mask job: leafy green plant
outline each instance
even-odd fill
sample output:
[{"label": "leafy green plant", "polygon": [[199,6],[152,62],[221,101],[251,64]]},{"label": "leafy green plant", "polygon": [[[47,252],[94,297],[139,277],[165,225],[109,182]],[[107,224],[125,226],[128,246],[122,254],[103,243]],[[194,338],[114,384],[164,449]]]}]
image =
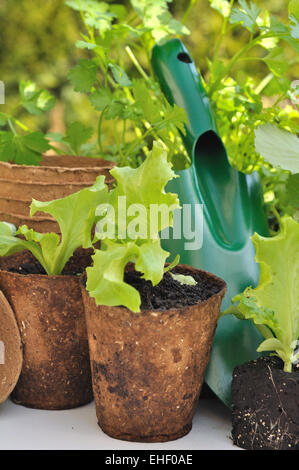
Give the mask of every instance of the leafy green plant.
[{"label": "leafy green plant", "polygon": [[[87,268],[87,289],[98,304],[109,305],[123,305],[135,312],[139,312],[141,300],[138,291],[124,281],[125,266],[130,262],[134,263],[137,271],[141,272],[144,279],[151,281],[155,285],[161,281],[165,272],[173,269],[179,262],[178,255],[170,266],[164,268],[169,253],[162,249],[159,234],[163,230],[173,225],[173,213],[179,206],[178,195],[164,192],[166,184],[176,176],[168,159],[166,150],[160,142],[154,142],[153,148],[144,161],[137,169],[127,167],[121,168],[115,167],[110,172],[117,184],[109,193],[103,176],[98,177],[94,185],[64,198],[48,202],[32,201],[30,212],[32,216],[41,211],[52,216],[59,224],[61,236],[54,233],[41,234],[23,225],[16,232],[11,224],[0,222],[0,256],[7,256],[28,249],[40,263],[48,275],[57,275],[61,274],[67,262],[77,248],[81,246],[85,248],[91,247],[101,239],[101,249],[95,249],[92,267]],[[178,282],[189,284],[196,283],[191,276],[173,275]],[[95,238],[91,240],[92,228],[97,221]],[[159,211],[166,209],[168,214],[164,217]],[[121,201],[125,201],[125,210],[119,205]],[[151,212],[157,208],[156,216]]]},{"label": "leafy green plant", "polygon": [[[289,24],[285,25],[267,10],[263,10],[254,3],[244,0],[210,0],[211,7],[219,12],[223,18],[221,31],[213,52],[208,60],[208,73],[205,77],[205,86],[213,107],[220,134],[228,151],[231,164],[242,172],[250,173],[256,170],[260,171],[267,197],[270,198],[269,185],[273,189],[272,196],[275,200],[275,204],[271,204],[270,211],[275,206],[282,210],[286,207],[281,188],[288,178],[281,169],[277,169],[266,163],[255,148],[255,131],[259,126],[271,123],[294,133],[299,133],[298,86],[286,77],[291,75],[292,67],[298,63],[298,59],[288,60],[287,48],[291,48],[298,54],[299,50],[298,31],[298,0],[289,3]],[[247,37],[247,43],[231,57],[227,51],[226,40],[234,35]],[[253,61],[263,62],[265,72],[263,77],[243,73],[244,63]],[[290,206],[286,213],[292,215]]]},{"label": "leafy green plant", "polygon": [[[263,12],[255,3],[244,0],[237,1],[217,0],[210,0],[211,6],[223,16],[223,24],[220,36],[209,64],[209,76],[206,81],[207,90],[214,105],[220,132],[223,138],[233,164],[242,171],[251,172],[259,167],[261,161],[254,148],[254,131],[259,125],[271,122],[279,122],[282,127],[298,131],[298,107],[294,99],[293,107],[281,109],[280,104],[292,94],[297,94],[297,90],[292,89],[290,80],[285,76],[291,65],[285,56],[283,42],[299,53],[299,43],[292,27],[291,21],[294,16],[290,16],[290,23],[287,27],[267,10]],[[248,43],[232,57],[221,56],[225,37],[232,34],[240,29],[240,25],[247,31]],[[237,69],[243,61],[263,61],[267,72],[264,78],[258,82],[256,77],[244,77]],[[266,96],[267,106],[262,95]]]},{"label": "leafy green plant", "polygon": [[292,373],[292,364],[299,359],[299,354],[296,350],[298,345],[299,331],[299,224],[290,217],[285,217],[281,219],[280,231],[275,237],[265,238],[255,234],[252,238],[256,251],[256,260],[260,266],[260,278],[259,285],[254,289],[249,287],[242,293],[231,300],[235,305],[229,308],[224,314],[233,314],[242,319],[250,320],[254,323],[265,339],[258,348],[258,352],[273,351],[284,361],[284,370]]},{"label": "leafy green plant", "polygon": [[[121,166],[129,165],[136,168],[145,158],[153,140],[163,142],[168,151],[168,157],[174,164],[176,168],[185,168],[189,163],[189,158],[182,144],[180,132],[184,133],[185,112],[176,106],[169,105],[153,75],[150,63],[151,50],[155,42],[163,41],[173,35],[188,34],[188,29],[172,17],[168,9],[169,0],[131,0],[133,11],[120,4],[113,4],[91,0],[66,0],[67,5],[80,12],[86,31],[76,45],[79,49],[86,49],[88,58],[81,59],[68,76],[76,92],[87,93],[91,104],[100,114],[98,125],[98,150],[102,156],[115,160]],[[104,124],[108,122],[115,129],[112,142],[105,138]],[[143,68],[144,58],[146,63]]]},{"label": "leafy green plant", "polygon": [[97,156],[97,148],[96,143],[90,142],[90,138],[94,135],[94,130],[92,127],[84,125],[83,123],[76,121],[68,126],[64,135],[60,133],[48,133],[47,138],[54,143],[55,142],[59,144],[59,147],[55,147],[55,151],[59,153],[66,153],[77,156]]},{"label": "leafy green plant", "polygon": [[[92,187],[84,189],[65,198],[47,202],[41,202],[33,200],[30,212],[32,216],[37,212],[42,211],[52,216],[58,222],[61,233],[61,237],[55,233],[48,233],[42,234],[34,231],[26,226],[21,226],[15,233],[12,226],[4,222],[0,222],[0,256],[7,256],[25,250],[29,250],[40,263],[48,275],[59,275],[64,270],[65,265],[76,249],[81,246],[87,248],[92,246],[91,237],[91,232],[95,219],[95,214],[96,208],[99,204],[104,202],[107,194],[107,188],[104,182],[104,177],[100,176]],[[19,238],[20,234],[23,238]]]},{"label": "leafy green plant", "polygon": [[297,136],[278,127],[270,124],[266,124],[258,128],[255,132],[255,143],[257,152],[261,154],[264,159],[273,167],[269,172],[268,182],[271,183],[275,177],[279,178],[271,189],[274,195],[268,203],[270,211],[274,214],[279,222],[280,220],[280,210],[285,214],[292,215],[299,210],[299,140]]},{"label": "leafy green plant", "polygon": [[22,109],[33,115],[40,115],[45,112],[50,110],[55,104],[55,99],[47,90],[40,90],[32,81],[21,81],[19,86],[20,102],[8,113],[0,112],[0,161],[7,161],[14,162],[18,164],[34,165],[38,165],[42,158],[42,153],[48,150],[50,146],[48,141],[43,133],[39,131],[32,131],[23,123],[17,118],[18,112]]},{"label": "leafy green plant", "polygon": [[[167,160],[167,153],[161,144],[154,143],[153,149],[142,164],[136,169],[127,167],[123,168],[115,168],[110,171],[118,185],[109,193],[108,202],[113,209],[113,219],[109,212],[98,222],[96,234],[98,239],[101,239],[101,250],[95,250],[92,267],[87,268],[87,289],[91,296],[95,298],[97,304],[110,306],[123,305],[137,313],[140,309],[140,295],[136,289],[124,282],[124,273],[126,265],[130,262],[134,263],[137,271],[143,272],[143,278],[152,282],[155,286],[163,279],[165,262],[170,254],[162,249],[159,236],[160,231],[172,225],[172,219],[173,211],[179,207],[179,202],[176,194],[165,193],[165,185],[176,176]],[[136,212],[123,219],[119,217],[118,201],[125,196],[128,207],[135,207],[138,213],[138,208],[141,204],[144,209],[136,219]],[[153,205],[163,206],[169,209],[169,217],[165,219],[160,216],[155,226],[151,225],[151,212]],[[115,236],[107,238],[102,228],[108,224],[113,230]],[[136,239],[132,239],[131,232],[136,233],[136,224],[141,232],[137,234]]]}]

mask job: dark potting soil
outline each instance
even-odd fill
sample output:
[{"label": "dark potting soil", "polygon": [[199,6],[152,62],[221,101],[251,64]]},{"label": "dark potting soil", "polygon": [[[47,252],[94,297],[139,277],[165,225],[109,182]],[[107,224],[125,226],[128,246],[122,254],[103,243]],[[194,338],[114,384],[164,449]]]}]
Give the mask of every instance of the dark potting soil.
[{"label": "dark potting soil", "polygon": [[232,383],[232,418],[233,424],[232,435],[234,443],[240,447],[250,450],[299,450],[299,364],[293,367],[293,373],[283,372],[283,362],[277,357],[263,357],[235,368]]},{"label": "dark potting soil", "polygon": [[[45,275],[47,274],[43,267],[38,263],[30,262],[26,263],[27,262],[20,264],[19,268],[18,269],[14,268],[9,268],[8,271],[14,273],[16,273],[24,275],[32,275],[40,274]],[[78,275],[82,274],[83,270],[80,270],[75,272],[67,271],[68,272],[63,271],[62,275]]]},{"label": "dark potting soil", "polygon": [[[38,261],[30,252],[23,253],[0,259],[0,269],[3,269],[9,272],[25,275],[36,275],[38,274],[47,275],[44,269]],[[71,258],[70,258],[63,271],[62,275],[79,275],[83,273],[87,267],[92,264],[92,258],[93,250],[89,249],[78,249]]]},{"label": "dark potting soil", "polygon": [[[141,310],[167,310],[172,308],[176,308],[193,305],[200,301],[204,301],[221,290],[223,286],[219,284],[216,280],[209,279],[203,274],[191,275],[197,281],[197,285],[186,285],[174,280],[170,274],[166,273],[161,281],[157,286],[153,287],[152,283],[141,278],[141,274],[135,271],[125,273],[125,282],[137,289],[141,297]],[[186,276],[192,273],[186,272]],[[172,272],[176,272],[175,268]]]}]

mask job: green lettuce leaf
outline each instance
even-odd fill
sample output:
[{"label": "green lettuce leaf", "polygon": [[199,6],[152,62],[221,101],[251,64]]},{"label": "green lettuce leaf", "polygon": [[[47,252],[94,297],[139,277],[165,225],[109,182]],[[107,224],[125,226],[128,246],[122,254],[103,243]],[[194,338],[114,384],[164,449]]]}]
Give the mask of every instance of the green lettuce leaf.
[{"label": "green lettuce leaf", "polygon": [[[96,233],[97,238],[102,240],[101,251],[96,250],[93,266],[87,269],[87,289],[98,305],[106,305],[113,306],[122,305],[134,312],[140,312],[140,296],[138,291],[124,282],[124,271],[128,262],[134,263],[137,271],[141,272],[144,279],[151,281],[154,286],[163,279],[165,262],[169,254],[161,248],[159,232],[173,223],[173,211],[179,207],[179,202],[176,194],[165,193],[165,185],[176,176],[167,160],[167,154],[162,145],[155,142],[152,150],[141,166],[136,169],[127,167],[123,168],[114,168],[111,172],[117,183],[116,187],[109,193],[108,202],[113,209],[108,210],[98,223]],[[156,217],[156,224],[151,227],[151,210],[153,205],[162,206],[170,211],[170,218]],[[136,218],[136,214],[131,214],[129,208],[142,206],[142,210],[138,215],[138,231],[134,239],[130,229]],[[113,239],[108,239],[103,230],[104,224],[110,225],[114,231]],[[124,214],[119,205],[119,201],[125,202],[125,209]]]},{"label": "green lettuce leaf", "polygon": [[[177,195],[165,192],[165,186],[172,179],[177,177],[167,160],[167,153],[161,143],[154,142],[152,151],[143,163],[136,169],[128,167],[120,168],[116,167],[111,170],[111,175],[115,178],[117,185],[115,189],[110,193],[109,202],[115,209],[116,219],[116,227],[119,233],[125,227],[125,232],[122,237],[127,238],[127,231],[129,223],[134,219],[134,215],[127,217],[127,223],[121,219],[118,209],[118,202],[120,197],[126,197],[126,207],[141,204],[146,210],[140,217],[142,226],[146,228],[146,238],[158,238],[160,231],[172,225],[173,222],[172,217],[173,211],[179,207],[179,201]],[[161,217],[157,217],[157,225],[151,227],[150,221],[151,205],[163,207],[166,209],[172,208],[169,219]],[[150,226],[152,229],[150,235]]]},{"label": "green lettuce leaf", "polygon": [[87,248],[92,246],[91,237],[91,232],[95,219],[95,212],[98,205],[105,202],[108,193],[107,188],[104,182],[105,176],[99,176],[93,186],[82,190],[64,198],[48,202],[32,201],[30,215],[33,216],[36,212],[41,211],[50,215],[58,222],[61,233],[61,242],[59,245],[55,244],[53,239],[47,242],[47,270],[48,274],[57,274],[61,273],[67,261],[73,254],[76,249],[81,246]]},{"label": "green lettuce leaf", "polygon": [[[42,234],[36,233],[28,228],[27,226],[21,226],[18,231],[14,231],[10,224],[4,222],[0,222],[0,256],[8,256],[25,250],[29,250],[40,263],[47,272],[47,260],[43,251],[48,243],[59,243],[59,236],[55,234]],[[25,240],[17,237],[17,235],[25,235]]]},{"label": "green lettuce leaf", "polygon": [[104,247],[105,251],[95,250],[92,267],[87,268],[87,283],[86,287],[91,297],[93,297],[98,305],[118,306],[121,305],[125,306],[135,313],[139,312],[141,301],[140,296],[137,290],[128,284],[124,282],[124,272],[127,264],[130,262],[134,263],[137,271],[142,272],[145,279],[152,281],[153,285],[158,284],[162,278],[164,273],[164,265],[169,253],[163,250],[160,244],[160,240],[150,240],[139,245],[135,242],[130,242],[123,244],[111,241],[104,241]]},{"label": "green lettuce leaf", "polygon": [[256,260],[260,266],[260,278],[259,285],[255,289],[247,288],[244,293],[234,298],[233,302],[239,301],[239,305],[229,308],[226,313],[233,313],[240,318],[251,319],[257,326],[265,324],[265,328],[259,328],[266,340],[259,347],[258,351],[269,351],[274,350],[284,362],[286,371],[292,372],[292,362],[294,358],[294,352],[299,335],[299,224],[289,217],[284,217],[281,221],[281,231],[277,236],[270,238],[265,238],[255,234],[252,238],[256,251]]},{"label": "green lettuce leaf", "polygon": [[[96,208],[100,203],[104,203],[108,195],[107,187],[104,182],[104,176],[99,176],[94,185],[64,198],[46,202],[42,202],[34,200],[31,205],[31,216],[40,211],[50,214],[59,224],[61,233],[61,237],[54,233],[41,234],[25,226],[21,226],[14,235],[11,225],[1,222],[0,225],[0,256],[5,256],[25,250],[29,250],[36,258],[44,268],[48,275],[59,275],[63,270],[65,265],[76,249],[81,246],[87,248],[92,246],[91,235],[92,228],[95,221],[95,214]],[[25,239],[18,238],[18,235],[22,235]]]}]

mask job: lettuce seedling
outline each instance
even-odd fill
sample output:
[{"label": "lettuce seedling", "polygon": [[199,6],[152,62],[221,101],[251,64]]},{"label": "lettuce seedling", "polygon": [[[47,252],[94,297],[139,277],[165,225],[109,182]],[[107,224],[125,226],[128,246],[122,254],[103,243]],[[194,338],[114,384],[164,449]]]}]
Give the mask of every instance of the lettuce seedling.
[{"label": "lettuce seedling", "polygon": [[[58,223],[60,228],[61,236],[55,233],[47,233],[43,234],[36,232],[24,225],[19,228],[15,233],[12,226],[4,222],[0,222],[0,256],[7,256],[25,250],[29,250],[40,263],[43,267],[48,275],[59,275],[64,270],[65,265],[76,249],[81,246],[87,248],[92,246],[91,233],[95,220],[95,214],[96,208],[99,204],[104,202],[108,192],[107,187],[104,182],[105,176],[99,176],[93,186],[82,190],[64,198],[48,202],[32,201],[30,214],[33,216],[36,212],[41,211],[51,215]],[[20,234],[24,238],[18,238]]]},{"label": "lettuce seedling", "polygon": [[[165,262],[170,254],[161,248],[159,232],[173,224],[173,211],[179,208],[178,195],[164,192],[166,184],[176,176],[167,160],[167,153],[162,145],[154,142],[153,149],[141,166],[136,169],[125,167],[112,169],[111,174],[115,178],[117,185],[109,194],[108,201],[111,210],[106,213],[97,224],[96,237],[101,240],[101,250],[95,250],[92,267],[87,268],[87,289],[98,305],[116,306],[121,305],[125,306],[134,312],[139,312],[141,301],[139,292],[124,281],[125,266],[130,262],[134,263],[137,271],[141,272],[144,279],[151,281],[153,285],[157,285],[163,277]],[[169,217],[159,216],[153,224],[153,207],[168,209]],[[125,200],[129,209],[124,219],[124,213],[119,210],[119,200]],[[105,235],[103,228],[108,226],[114,230],[114,239]],[[135,207],[136,211],[129,212]],[[142,205],[142,210],[137,211]],[[139,212],[137,218],[135,212]]]},{"label": "lettuce seedling", "polygon": [[260,266],[260,278],[259,285],[254,289],[250,287],[245,290],[243,294],[235,296],[232,300],[233,305],[223,314],[234,314],[241,319],[251,320],[257,327],[265,339],[259,347],[257,352],[272,351],[283,360],[285,372],[292,372],[292,364],[299,359],[299,354],[296,350],[299,336],[299,224],[289,217],[283,217],[281,221],[281,229],[279,234],[271,238],[265,238],[255,234],[252,238],[256,251],[256,260]]}]

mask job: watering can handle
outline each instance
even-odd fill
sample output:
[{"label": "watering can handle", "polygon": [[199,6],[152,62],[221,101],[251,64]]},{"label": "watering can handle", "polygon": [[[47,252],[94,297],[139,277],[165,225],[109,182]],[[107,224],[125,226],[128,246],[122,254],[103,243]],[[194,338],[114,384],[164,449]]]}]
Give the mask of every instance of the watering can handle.
[{"label": "watering can handle", "polygon": [[162,45],[157,45],[153,48],[152,59],[152,64],[163,91],[166,97],[171,104],[176,104],[185,110],[189,121],[186,127],[186,136],[184,139],[187,150],[192,154],[193,147],[199,136],[207,131],[212,130],[218,134],[217,128],[209,102],[201,78],[187,49],[179,39],[173,39]]}]

